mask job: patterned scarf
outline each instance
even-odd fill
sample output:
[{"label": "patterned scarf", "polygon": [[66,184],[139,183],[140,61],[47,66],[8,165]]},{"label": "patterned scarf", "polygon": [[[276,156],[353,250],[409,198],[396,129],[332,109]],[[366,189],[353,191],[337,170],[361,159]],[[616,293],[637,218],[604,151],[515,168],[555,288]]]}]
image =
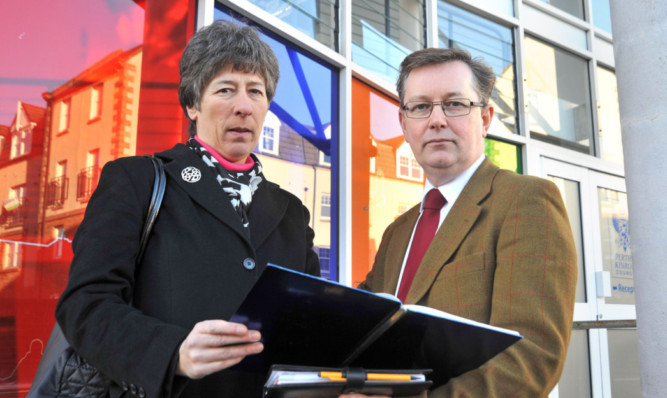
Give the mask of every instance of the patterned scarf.
[{"label": "patterned scarf", "polygon": [[229,197],[232,205],[240,217],[244,227],[248,229],[249,223],[247,213],[252,200],[252,196],[264,178],[262,174],[262,167],[257,157],[251,153],[250,155],[254,161],[254,167],[247,171],[230,171],[225,168],[198,142],[193,137],[187,141],[186,145],[201,157],[205,164],[213,170],[222,189]]}]

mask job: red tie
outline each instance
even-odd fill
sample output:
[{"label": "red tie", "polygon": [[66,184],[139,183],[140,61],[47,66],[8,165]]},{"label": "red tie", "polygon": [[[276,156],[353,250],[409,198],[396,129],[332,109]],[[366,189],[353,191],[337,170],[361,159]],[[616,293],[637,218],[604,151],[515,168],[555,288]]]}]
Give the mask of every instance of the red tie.
[{"label": "red tie", "polygon": [[400,300],[404,302],[408,292],[422,259],[430,244],[438,228],[439,222],[440,211],[446,200],[438,189],[431,189],[428,193],[424,202],[422,213],[416,228],[404,270],[399,290],[397,295]]}]

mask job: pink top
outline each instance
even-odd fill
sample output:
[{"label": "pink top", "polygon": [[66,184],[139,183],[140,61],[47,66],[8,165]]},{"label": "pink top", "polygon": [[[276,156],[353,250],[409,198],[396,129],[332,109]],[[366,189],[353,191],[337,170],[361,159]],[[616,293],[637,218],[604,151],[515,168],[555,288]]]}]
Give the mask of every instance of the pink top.
[{"label": "pink top", "polygon": [[232,171],[247,171],[251,170],[254,166],[254,161],[251,156],[248,156],[245,163],[241,164],[234,163],[227,160],[223,157],[215,150],[207,144],[200,140],[198,136],[194,136],[195,140],[201,144],[225,169]]}]

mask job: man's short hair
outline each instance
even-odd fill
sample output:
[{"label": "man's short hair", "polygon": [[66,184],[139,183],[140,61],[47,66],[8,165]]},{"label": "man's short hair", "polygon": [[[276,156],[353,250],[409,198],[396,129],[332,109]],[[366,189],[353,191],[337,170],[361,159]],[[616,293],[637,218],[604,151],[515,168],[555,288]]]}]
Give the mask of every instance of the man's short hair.
[{"label": "man's short hair", "polygon": [[495,84],[496,77],[493,69],[480,58],[472,58],[469,52],[463,49],[451,48],[425,48],[427,49],[418,50],[409,55],[402,61],[396,87],[401,105],[404,105],[405,84],[410,73],[414,70],[421,67],[459,61],[463,62],[469,66],[475,79],[474,89],[479,97],[478,101],[488,104],[490,98]]}]

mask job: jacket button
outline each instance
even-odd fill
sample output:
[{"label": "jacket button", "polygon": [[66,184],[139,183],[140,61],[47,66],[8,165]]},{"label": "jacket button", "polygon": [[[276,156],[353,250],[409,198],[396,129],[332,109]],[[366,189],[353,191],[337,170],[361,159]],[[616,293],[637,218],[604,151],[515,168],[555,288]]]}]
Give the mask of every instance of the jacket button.
[{"label": "jacket button", "polygon": [[138,392],[138,396],[141,398],[145,398],[146,394],[145,395],[145,390],[141,387],[140,387]]},{"label": "jacket button", "polygon": [[255,262],[254,260],[250,258],[246,258],[243,262],[243,265],[246,269],[251,270],[255,268]]},{"label": "jacket button", "polygon": [[127,383],[126,382],[122,382],[122,384],[121,385],[124,391],[128,391],[129,389],[129,387]]},{"label": "jacket button", "polygon": [[137,388],[134,384],[130,384],[130,392],[132,395],[136,395],[137,393]]}]

